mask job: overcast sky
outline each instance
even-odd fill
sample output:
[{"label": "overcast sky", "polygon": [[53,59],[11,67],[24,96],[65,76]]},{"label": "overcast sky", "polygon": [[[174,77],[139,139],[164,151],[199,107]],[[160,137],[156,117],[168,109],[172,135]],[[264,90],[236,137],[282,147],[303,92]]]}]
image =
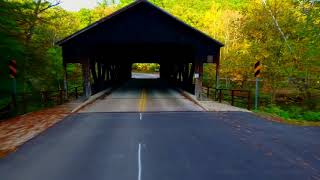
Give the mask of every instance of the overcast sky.
[{"label": "overcast sky", "polygon": [[72,11],[77,11],[81,9],[82,8],[94,8],[97,4],[97,0],[63,0],[60,2],[62,2],[60,6],[67,10]]}]

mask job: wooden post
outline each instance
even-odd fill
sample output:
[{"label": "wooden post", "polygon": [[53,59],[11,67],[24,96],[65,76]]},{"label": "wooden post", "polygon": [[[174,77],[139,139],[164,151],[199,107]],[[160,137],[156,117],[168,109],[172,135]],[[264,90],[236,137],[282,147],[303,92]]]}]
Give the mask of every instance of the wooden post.
[{"label": "wooden post", "polygon": [[65,94],[65,98],[68,99],[68,90],[67,75],[67,63],[65,63],[63,64],[64,68],[63,67],[64,71],[64,86]]},{"label": "wooden post", "polygon": [[231,105],[234,106],[234,90],[231,90]]},{"label": "wooden post", "polygon": [[188,81],[188,85],[190,89],[191,89],[191,88],[193,85],[193,81],[195,70],[195,63],[192,63],[191,65]]},{"label": "wooden post", "polygon": [[16,96],[17,98],[16,94],[12,93],[12,104],[14,109],[18,108],[17,107],[17,100]]},{"label": "wooden post", "polygon": [[219,89],[220,87],[220,48],[216,58],[216,89]]},{"label": "wooden post", "polygon": [[75,98],[78,99],[78,87],[75,87]]},{"label": "wooden post", "polygon": [[196,63],[195,72],[195,95],[198,100],[202,100],[202,85],[203,69],[203,64],[202,62],[200,63]]},{"label": "wooden post", "polygon": [[251,108],[251,92],[249,89],[248,94],[248,104],[247,109],[250,110]]},{"label": "wooden post", "polygon": [[84,96],[88,98],[91,96],[91,92],[90,77],[90,60],[88,59],[86,60],[82,63],[83,82]]},{"label": "wooden post", "polygon": [[48,102],[48,98],[49,98],[48,96],[48,92],[46,91],[43,92],[44,100],[44,106],[47,106]]},{"label": "wooden post", "polygon": [[63,104],[64,100],[63,99],[63,90],[60,89],[59,92],[59,103],[60,105]]},{"label": "wooden post", "polygon": [[219,103],[221,103],[223,98],[222,89],[219,89]]},{"label": "wooden post", "polygon": [[22,110],[24,114],[27,112],[27,102],[26,93],[22,93]]}]

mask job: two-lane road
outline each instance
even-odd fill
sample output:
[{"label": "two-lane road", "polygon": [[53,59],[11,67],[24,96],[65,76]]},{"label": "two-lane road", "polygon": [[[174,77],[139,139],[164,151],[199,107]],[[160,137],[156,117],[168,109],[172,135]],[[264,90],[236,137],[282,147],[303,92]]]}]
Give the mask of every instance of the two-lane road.
[{"label": "two-lane road", "polygon": [[0,180],[211,180],[215,179],[222,180],[320,180],[320,129],[316,127],[299,127],[275,123],[261,119],[250,113],[236,112],[201,112],[201,109],[159,81],[155,80],[133,80],[110,95],[85,109],[80,113],[72,115],[24,145],[14,153],[0,160]]},{"label": "two-lane road", "polygon": [[180,111],[203,111],[203,109],[197,105],[186,98],[177,91],[173,89],[169,88],[168,84],[164,82],[159,79],[133,79],[114,91],[108,96],[103,99],[97,101],[80,112],[156,112],[171,111],[175,112]]}]

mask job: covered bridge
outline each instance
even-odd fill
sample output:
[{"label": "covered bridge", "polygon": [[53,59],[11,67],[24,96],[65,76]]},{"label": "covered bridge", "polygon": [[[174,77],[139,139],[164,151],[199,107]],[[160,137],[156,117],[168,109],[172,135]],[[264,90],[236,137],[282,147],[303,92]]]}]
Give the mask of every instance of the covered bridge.
[{"label": "covered bridge", "polygon": [[[203,63],[216,63],[217,80],[219,76],[220,49],[223,44],[188,25],[146,0],[137,0],[131,4],[60,41],[56,43],[62,47],[64,68],[69,63],[81,63],[83,72],[84,90],[86,96],[90,96],[92,91],[97,92],[103,89],[108,85],[125,81],[131,78],[131,68],[133,63],[160,63],[160,78],[167,80],[183,88],[193,91],[199,98],[202,84]],[[91,84],[90,79],[93,80]]]}]

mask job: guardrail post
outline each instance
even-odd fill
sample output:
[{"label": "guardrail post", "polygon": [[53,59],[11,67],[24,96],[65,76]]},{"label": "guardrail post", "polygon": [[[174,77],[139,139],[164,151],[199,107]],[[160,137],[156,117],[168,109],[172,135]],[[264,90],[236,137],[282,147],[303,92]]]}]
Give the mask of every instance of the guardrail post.
[{"label": "guardrail post", "polygon": [[234,106],[234,90],[231,90],[231,105]]},{"label": "guardrail post", "polygon": [[44,96],[44,91],[40,91],[41,100],[42,106],[45,106],[45,96],[44,98],[45,94]]},{"label": "guardrail post", "polygon": [[214,99],[216,102],[217,98],[217,89],[215,87],[214,95]]},{"label": "guardrail post", "polygon": [[59,104],[63,104],[63,90],[60,89],[59,92]]},{"label": "guardrail post", "polygon": [[222,101],[222,89],[219,89],[219,103],[223,102]]},{"label": "guardrail post", "polygon": [[75,96],[77,100],[78,98],[78,87],[75,87]]},{"label": "guardrail post", "polygon": [[27,110],[27,103],[26,94],[24,93],[22,93],[22,106],[23,114],[25,114]]},{"label": "guardrail post", "polygon": [[12,100],[13,108],[16,109],[17,105],[16,94],[12,93]]},{"label": "guardrail post", "polygon": [[210,96],[210,87],[207,87],[207,97],[209,100]]},{"label": "guardrail post", "polygon": [[248,91],[248,106],[247,107],[249,111],[251,108],[251,91]]},{"label": "guardrail post", "polygon": [[41,92],[43,96],[43,100],[44,106],[47,106],[48,100],[48,92],[47,91],[43,91]]}]

